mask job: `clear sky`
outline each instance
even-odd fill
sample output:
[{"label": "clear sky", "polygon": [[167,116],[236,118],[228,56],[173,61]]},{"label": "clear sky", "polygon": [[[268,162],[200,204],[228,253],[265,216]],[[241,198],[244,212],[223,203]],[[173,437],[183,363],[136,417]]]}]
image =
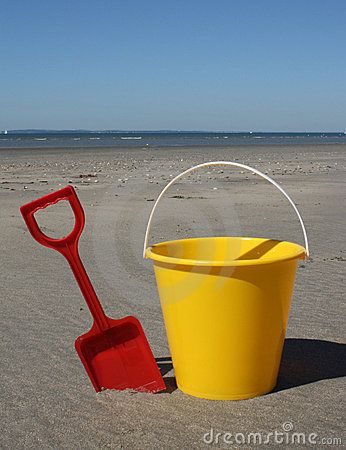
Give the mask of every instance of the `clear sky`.
[{"label": "clear sky", "polygon": [[0,129],[29,128],[73,129],[145,129],[297,131],[333,131],[346,130],[346,0],[110,0],[0,0]]}]

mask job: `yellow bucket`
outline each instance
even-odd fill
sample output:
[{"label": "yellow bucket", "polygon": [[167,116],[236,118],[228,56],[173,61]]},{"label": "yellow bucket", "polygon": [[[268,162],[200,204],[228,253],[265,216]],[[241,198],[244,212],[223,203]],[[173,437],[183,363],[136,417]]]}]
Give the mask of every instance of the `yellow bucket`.
[{"label": "yellow bucket", "polygon": [[[210,399],[229,400],[245,399],[267,393],[275,387],[280,363],[298,260],[308,256],[308,244],[306,232],[302,219],[294,203],[277,183],[257,170],[243,164],[222,161],[199,164],[187,170],[171,181],[162,192],[155,203],[149,219],[144,246],[145,257],[152,259],[177,383],[180,390],[193,396]],[[213,165],[230,165],[250,170],[271,182],[284,194],[294,208],[301,223],[305,240],[305,248],[297,244],[269,239],[245,237],[212,237],[187,239],[164,242],[147,248],[150,225],[156,206],[164,193],[177,179],[198,168]]]}]

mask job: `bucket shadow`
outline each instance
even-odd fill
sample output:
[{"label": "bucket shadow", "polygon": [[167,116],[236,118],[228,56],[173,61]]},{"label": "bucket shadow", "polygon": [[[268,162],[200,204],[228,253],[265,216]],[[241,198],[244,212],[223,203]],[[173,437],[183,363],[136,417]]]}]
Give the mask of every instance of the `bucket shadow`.
[{"label": "bucket shadow", "polygon": [[[343,344],[329,341],[308,339],[287,338],[285,341],[280,368],[277,385],[268,395],[285,390],[323,380],[326,380],[346,376],[346,344]],[[173,369],[171,357],[155,358],[162,375],[163,376]],[[174,376],[164,378],[167,389],[161,393],[173,393],[177,388]]]},{"label": "bucket shadow", "polygon": [[334,342],[321,340],[288,338],[285,341],[277,385],[271,393],[276,392],[323,380],[331,379],[346,376],[346,345]]}]

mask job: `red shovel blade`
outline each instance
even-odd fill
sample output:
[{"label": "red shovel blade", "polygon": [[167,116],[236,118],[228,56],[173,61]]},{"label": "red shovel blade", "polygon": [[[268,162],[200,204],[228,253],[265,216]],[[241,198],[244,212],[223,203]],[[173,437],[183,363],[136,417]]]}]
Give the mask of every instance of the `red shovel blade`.
[{"label": "red shovel blade", "polygon": [[75,347],[96,391],[100,391],[104,389],[115,389],[119,390],[132,389],[137,391],[154,393],[166,389],[165,385],[140,323],[135,317],[130,316],[119,320],[108,318],[109,328],[101,333],[95,326],[87,333],[79,337],[75,342]]}]

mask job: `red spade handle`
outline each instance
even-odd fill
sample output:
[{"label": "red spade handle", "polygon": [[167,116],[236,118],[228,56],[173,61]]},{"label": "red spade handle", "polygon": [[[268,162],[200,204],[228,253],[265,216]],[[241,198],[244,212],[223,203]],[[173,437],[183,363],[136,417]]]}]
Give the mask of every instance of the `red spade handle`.
[{"label": "red spade handle", "polygon": [[[84,227],[85,220],[84,211],[73,187],[69,186],[51,193],[24,205],[20,209],[24,219],[31,234],[36,241],[45,246],[56,250],[63,254],[69,263],[87,304],[97,326],[101,330],[105,330],[109,328],[109,323],[95,292],[78,253],[78,241]],[[51,238],[42,232],[34,216],[38,210],[54,204],[62,200],[67,200],[71,206],[75,216],[75,224],[73,229],[70,234],[62,238]]]},{"label": "red spade handle", "polygon": [[[46,195],[22,206],[21,206],[20,210],[31,234],[36,241],[45,246],[59,250],[67,245],[72,245],[78,243],[78,240],[83,230],[85,221],[84,212],[73,186],[66,186],[64,188]],[[71,233],[65,237],[56,239],[48,236],[42,232],[34,216],[34,215],[39,209],[43,209],[62,200],[67,200],[70,204],[75,216],[75,224]]]}]

